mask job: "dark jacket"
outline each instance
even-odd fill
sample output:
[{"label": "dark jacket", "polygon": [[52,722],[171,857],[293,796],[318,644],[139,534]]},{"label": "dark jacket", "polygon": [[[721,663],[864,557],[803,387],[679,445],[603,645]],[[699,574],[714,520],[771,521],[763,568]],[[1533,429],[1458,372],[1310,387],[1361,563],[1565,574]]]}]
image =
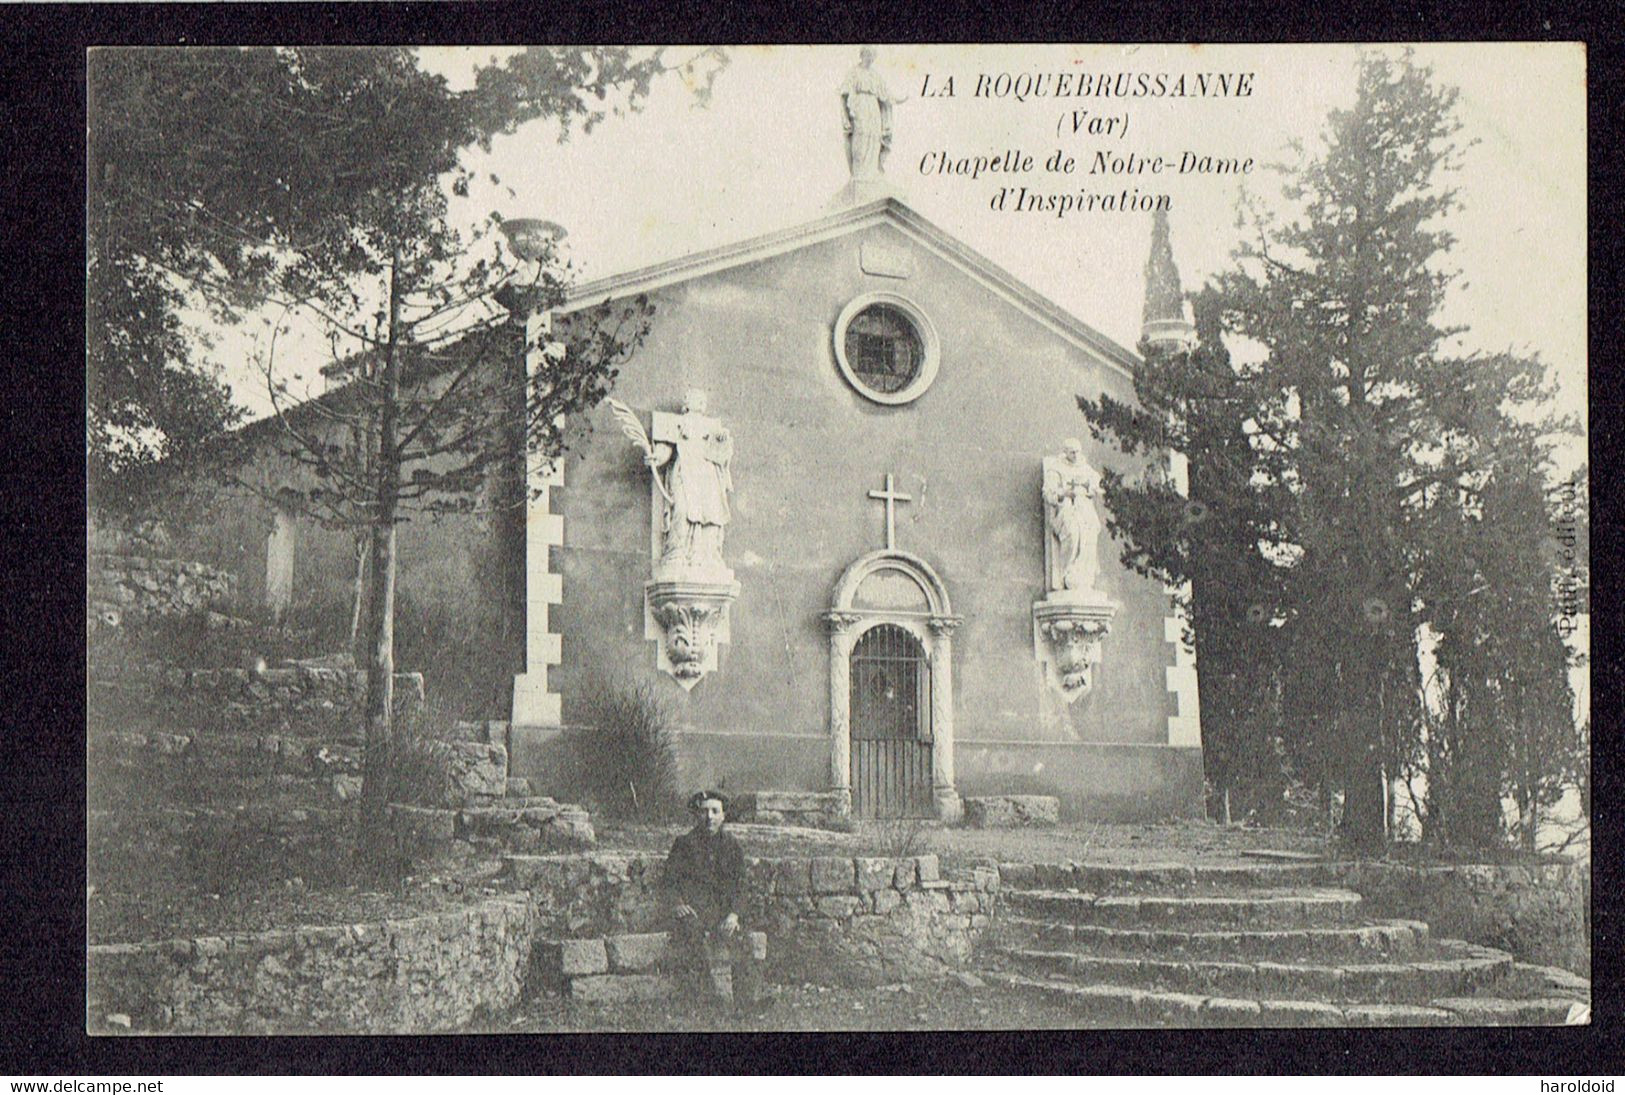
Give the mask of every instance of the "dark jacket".
[{"label": "dark jacket", "polygon": [[713,836],[702,826],[678,836],[671,848],[662,878],[662,885],[674,904],[688,904],[696,910],[702,923],[709,928],[719,923],[731,913],[738,913],[745,872],[743,852],[737,840],[724,829]]}]

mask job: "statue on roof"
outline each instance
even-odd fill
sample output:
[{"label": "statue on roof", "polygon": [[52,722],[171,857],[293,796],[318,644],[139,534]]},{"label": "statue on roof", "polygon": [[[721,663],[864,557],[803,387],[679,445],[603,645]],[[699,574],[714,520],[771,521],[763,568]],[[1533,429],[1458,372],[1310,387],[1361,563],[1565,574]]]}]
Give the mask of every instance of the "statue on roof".
[{"label": "statue on roof", "polygon": [[860,63],[849,71],[839,90],[849,170],[854,180],[872,180],[881,177],[891,143],[893,106],[903,100],[891,94],[881,76],[872,68],[877,53],[873,46],[864,46],[860,51]]}]

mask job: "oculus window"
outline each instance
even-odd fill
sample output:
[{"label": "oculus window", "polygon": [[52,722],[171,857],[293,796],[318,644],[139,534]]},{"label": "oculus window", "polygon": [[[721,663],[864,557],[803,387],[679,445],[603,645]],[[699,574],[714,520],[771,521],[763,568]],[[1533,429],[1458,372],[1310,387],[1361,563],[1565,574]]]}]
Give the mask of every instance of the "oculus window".
[{"label": "oculus window", "polygon": [[877,403],[894,404],[908,403],[924,392],[936,375],[937,343],[935,332],[923,313],[913,304],[893,294],[869,294],[852,301],[843,311],[835,330],[835,356],[846,379],[860,394]]}]

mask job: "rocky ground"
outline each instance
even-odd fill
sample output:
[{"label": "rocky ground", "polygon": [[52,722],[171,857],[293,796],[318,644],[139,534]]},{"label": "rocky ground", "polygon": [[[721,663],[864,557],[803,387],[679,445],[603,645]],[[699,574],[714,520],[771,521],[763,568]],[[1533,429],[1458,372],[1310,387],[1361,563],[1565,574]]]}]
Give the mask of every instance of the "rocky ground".
[{"label": "rocky ground", "polygon": [[967,1030],[1077,1029],[1080,1024],[1076,1011],[1048,1000],[994,985],[975,975],[862,988],[832,987],[807,984],[769,986],[769,1001],[763,1013],[746,1017],[722,1006],[681,1000],[602,1004],[590,1004],[539,996],[502,1023],[473,1028],[475,1032],[677,1032]]}]

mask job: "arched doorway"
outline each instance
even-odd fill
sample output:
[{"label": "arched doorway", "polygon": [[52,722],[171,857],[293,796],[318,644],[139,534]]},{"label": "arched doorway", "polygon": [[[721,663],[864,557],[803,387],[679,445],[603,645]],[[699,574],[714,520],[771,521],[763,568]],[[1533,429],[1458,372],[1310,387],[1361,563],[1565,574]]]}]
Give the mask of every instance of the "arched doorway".
[{"label": "arched doorway", "polygon": [[922,644],[908,630],[894,623],[879,623],[863,633],[853,647],[850,662],[851,776],[852,808],[857,816],[867,818],[930,817],[936,812],[932,789],[932,727],[930,715],[931,678],[929,664]]},{"label": "arched doorway", "polygon": [[952,634],[961,621],[950,610],[946,589],[926,562],[904,551],[882,550],[863,556],[848,567],[835,587],[831,610],[824,617],[829,627],[831,782],[859,817],[935,816],[955,822],[962,806],[954,786],[953,735]]}]

